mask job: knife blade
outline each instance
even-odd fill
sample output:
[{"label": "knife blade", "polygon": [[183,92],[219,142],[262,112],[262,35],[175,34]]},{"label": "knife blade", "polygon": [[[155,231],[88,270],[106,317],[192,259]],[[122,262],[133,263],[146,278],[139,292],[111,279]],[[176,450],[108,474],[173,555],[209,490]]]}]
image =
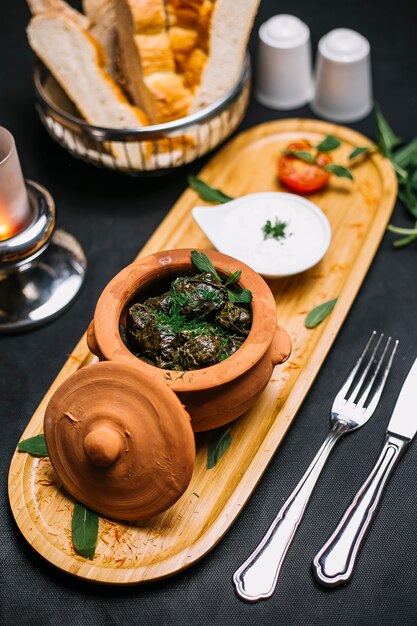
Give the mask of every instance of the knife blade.
[{"label": "knife blade", "polygon": [[387,428],[387,432],[392,433],[411,440],[415,435],[417,431],[417,413],[416,409],[417,393],[417,359],[416,359],[407,376],[398,398],[391,418]]},{"label": "knife blade", "polygon": [[417,395],[417,358],[413,364],[402,387],[386,431],[384,444],[377,462],[366,480],[359,490],[334,531],[314,559],[313,564],[314,573],[318,582],[326,586],[335,586],[349,581],[352,575],[355,564],[366,535],[373,521],[377,508],[390,477],[399,460],[416,434],[417,430],[417,413],[416,409]]}]

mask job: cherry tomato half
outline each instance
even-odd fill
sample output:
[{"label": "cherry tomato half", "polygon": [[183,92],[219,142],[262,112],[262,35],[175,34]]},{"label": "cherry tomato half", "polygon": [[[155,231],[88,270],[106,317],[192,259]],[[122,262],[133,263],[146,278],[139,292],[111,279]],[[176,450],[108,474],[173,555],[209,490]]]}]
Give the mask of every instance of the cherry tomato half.
[{"label": "cherry tomato half", "polygon": [[[301,194],[314,192],[323,188],[328,182],[330,177],[330,173],[321,168],[332,162],[332,157],[327,153],[319,153],[315,164],[311,164],[292,155],[281,154],[278,163],[278,177],[287,187],[296,192]],[[308,142],[298,141],[289,144],[285,150],[309,152],[314,155],[314,151]]]}]

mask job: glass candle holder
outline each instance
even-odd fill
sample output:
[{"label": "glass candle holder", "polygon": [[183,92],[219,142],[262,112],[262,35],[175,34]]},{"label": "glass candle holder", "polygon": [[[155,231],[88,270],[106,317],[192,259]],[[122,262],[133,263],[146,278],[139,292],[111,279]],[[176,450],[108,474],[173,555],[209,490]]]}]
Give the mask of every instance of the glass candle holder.
[{"label": "glass candle holder", "polygon": [[86,261],[85,256],[78,242],[69,233],[55,228],[56,216],[54,200],[45,188],[33,181],[24,180],[13,136],[5,129],[0,127],[0,334],[25,330],[51,320],[65,310],[72,302],[79,292],[84,280],[86,269]]},{"label": "glass candle holder", "polygon": [[28,227],[33,218],[27,191],[20,164],[16,148],[14,139],[10,132],[4,128],[0,127],[0,241],[6,240],[14,236]]}]

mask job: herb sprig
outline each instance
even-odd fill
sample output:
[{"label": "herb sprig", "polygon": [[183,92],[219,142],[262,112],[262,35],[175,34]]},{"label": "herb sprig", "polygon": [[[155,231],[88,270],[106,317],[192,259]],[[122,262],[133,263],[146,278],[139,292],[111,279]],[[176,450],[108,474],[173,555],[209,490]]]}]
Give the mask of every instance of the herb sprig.
[{"label": "herb sprig", "polygon": [[266,221],[262,228],[262,231],[264,236],[264,240],[271,238],[273,238],[278,241],[287,237],[286,228],[287,230],[288,222],[280,221],[276,216],[273,224],[270,219]]},{"label": "herb sprig", "polygon": [[[223,284],[223,281],[209,258],[205,253],[201,253],[194,249],[191,253],[191,258],[193,263],[198,270],[202,272],[207,272],[211,273],[219,284]],[[227,289],[229,299],[232,303],[239,304],[249,304],[252,300],[252,295],[251,291],[245,288],[241,288],[240,290],[235,290]],[[236,283],[239,279],[241,275],[241,271],[239,269],[236,273],[228,273],[225,285],[226,288]]]},{"label": "herb sprig", "polygon": [[388,230],[396,234],[406,236],[396,239],[393,243],[394,247],[401,248],[417,241],[417,137],[413,139],[410,143],[398,149],[402,141],[395,133],[383,115],[380,108],[376,103],[375,107],[376,131],[378,142],[377,149],[381,151],[384,156],[389,159],[397,175],[399,187],[398,195],[400,200],[406,208],[414,221],[413,227],[409,228],[403,228],[390,224]]},{"label": "herb sprig", "polygon": [[359,146],[354,149],[349,156],[349,160],[353,160],[359,156],[366,154],[368,155],[377,152],[381,152],[383,156],[389,159],[400,180],[406,181],[408,177],[407,172],[402,164],[394,157],[393,150],[402,143],[402,139],[396,135],[383,115],[379,106],[376,102],[374,108],[375,112],[376,126],[377,144],[371,144],[368,146]]},{"label": "herb sprig", "polygon": [[287,155],[291,155],[310,164],[313,164],[322,169],[338,177],[348,178],[348,179],[353,180],[353,176],[349,169],[339,164],[333,163],[322,165],[318,162],[318,158],[321,153],[327,153],[333,151],[341,145],[341,141],[332,135],[328,135],[315,146],[312,146],[312,151],[296,150],[283,150],[282,154]]}]

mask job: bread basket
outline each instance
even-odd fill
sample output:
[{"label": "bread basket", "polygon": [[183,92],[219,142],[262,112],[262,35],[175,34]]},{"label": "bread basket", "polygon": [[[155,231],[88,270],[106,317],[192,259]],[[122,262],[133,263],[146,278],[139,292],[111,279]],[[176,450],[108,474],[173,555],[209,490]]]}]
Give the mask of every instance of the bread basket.
[{"label": "bread basket", "polygon": [[[250,88],[250,61],[247,55],[239,79],[232,89],[220,99],[208,106],[186,117],[170,122],[133,129],[116,129],[93,126],[84,121],[58,84],[44,66],[39,62],[35,65],[34,78],[38,113],[50,136],[75,157],[82,159],[96,166],[119,171],[136,176],[146,176],[167,173],[200,157],[211,151],[227,138],[236,128],[242,120],[248,104]],[[117,146],[117,158],[111,148],[113,144]]]}]

